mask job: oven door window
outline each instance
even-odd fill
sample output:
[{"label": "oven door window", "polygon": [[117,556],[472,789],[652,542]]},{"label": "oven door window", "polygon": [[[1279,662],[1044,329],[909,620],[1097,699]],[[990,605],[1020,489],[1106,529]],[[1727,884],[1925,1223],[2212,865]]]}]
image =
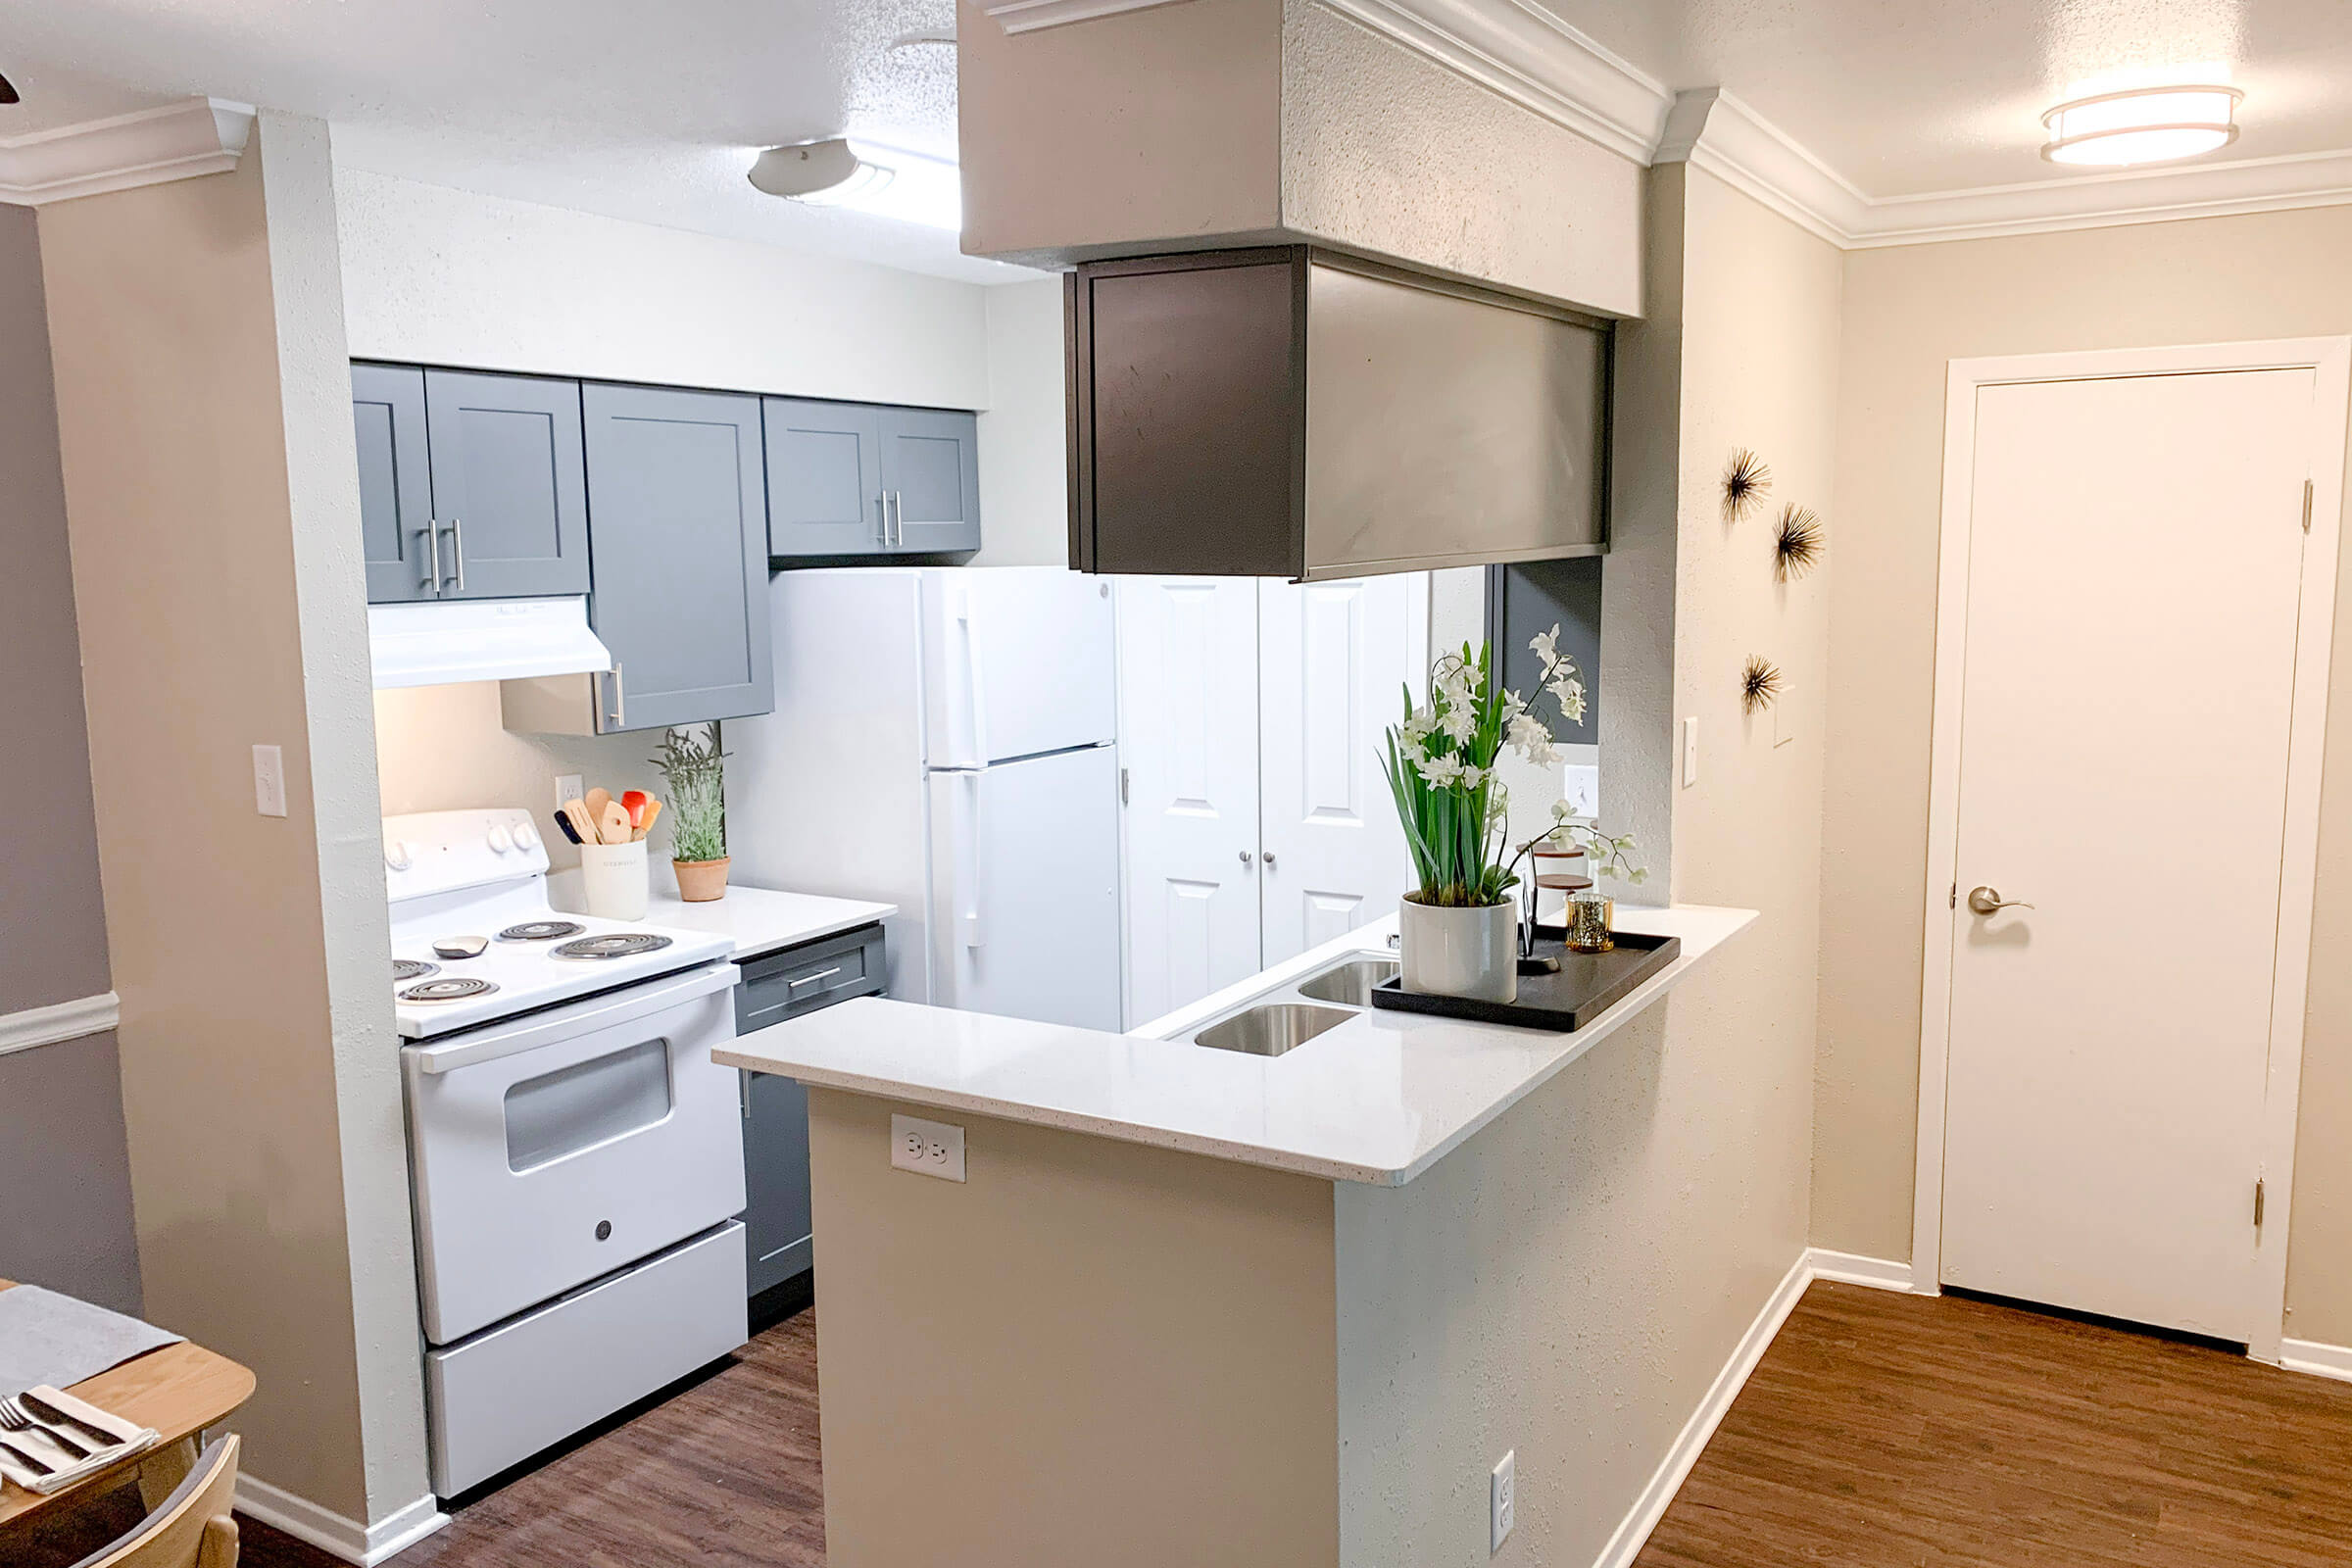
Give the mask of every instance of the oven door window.
[{"label": "oven door window", "polygon": [[657,1038],[515,1084],[505,1092],[504,1113],[509,1169],[520,1174],[663,1121],[672,1109],[669,1041]]}]

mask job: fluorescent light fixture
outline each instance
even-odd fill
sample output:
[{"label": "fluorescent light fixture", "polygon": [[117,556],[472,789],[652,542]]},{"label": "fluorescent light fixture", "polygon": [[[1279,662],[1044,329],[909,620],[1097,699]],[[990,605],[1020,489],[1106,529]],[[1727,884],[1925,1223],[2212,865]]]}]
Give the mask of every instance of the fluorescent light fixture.
[{"label": "fluorescent light fixture", "polygon": [[2239,134],[2233,113],[2244,94],[2227,85],[2170,85],[2108,93],[2078,99],[2049,110],[2042,118],[2051,139],[2040,149],[2045,160],[2066,165],[2116,167],[2178,161],[2216,151],[2232,143]]},{"label": "fluorescent light fixture", "polygon": [[960,182],[958,166],[952,162],[861,140],[831,139],[767,149],[759,155],[748,173],[752,184],[765,193],[819,206],[836,206],[953,231],[960,229]]}]

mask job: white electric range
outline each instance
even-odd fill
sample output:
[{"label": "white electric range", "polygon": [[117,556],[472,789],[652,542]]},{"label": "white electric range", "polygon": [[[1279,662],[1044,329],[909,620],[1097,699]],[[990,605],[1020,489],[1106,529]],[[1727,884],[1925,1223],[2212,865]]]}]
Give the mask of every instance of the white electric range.
[{"label": "white electric range", "polygon": [[383,821],[393,957],[394,1009],[401,1037],[435,1493],[463,1494],[562,1439],[734,1349],[747,1340],[741,1122],[737,1075],[710,1055],[734,1034],[734,969],[726,937],[556,911],[546,898],[547,851],[528,811],[499,808],[390,816]]}]

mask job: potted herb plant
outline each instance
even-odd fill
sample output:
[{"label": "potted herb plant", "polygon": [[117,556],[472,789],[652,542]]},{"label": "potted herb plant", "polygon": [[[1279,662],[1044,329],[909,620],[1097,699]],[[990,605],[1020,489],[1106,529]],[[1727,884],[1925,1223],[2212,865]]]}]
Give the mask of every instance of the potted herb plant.
[{"label": "potted herb plant", "polygon": [[673,867],[682,901],[710,902],[724,897],[729,860],[725,834],[722,752],[716,723],[712,723],[700,740],[673,728],[665,731],[657,755],[650,760],[664,779],[671,829]]},{"label": "potted herb plant", "polygon": [[[1433,663],[1428,703],[1416,706],[1407,688],[1403,722],[1390,729],[1383,760],[1420,884],[1399,905],[1401,984],[1410,991],[1506,1002],[1517,995],[1517,857],[1507,854],[1503,786],[1495,776],[1495,761],[1506,745],[1533,763],[1545,764],[1557,759],[1549,729],[1521,697],[1493,679],[1490,648],[1465,646]],[[1557,652],[1557,626],[1530,641],[1543,665],[1543,685],[1573,723],[1584,723],[1585,681],[1573,661]]]}]

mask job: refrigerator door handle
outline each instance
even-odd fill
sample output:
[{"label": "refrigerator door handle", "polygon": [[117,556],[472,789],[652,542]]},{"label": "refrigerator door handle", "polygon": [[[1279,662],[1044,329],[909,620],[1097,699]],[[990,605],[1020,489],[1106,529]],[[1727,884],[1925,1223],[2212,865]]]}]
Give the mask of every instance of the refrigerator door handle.
[{"label": "refrigerator door handle", "polygon": [[984,688],[980,673],[976,629],[976,614],[969,586],[959,581],[954,586],[952,612],[959,635],[960,675],[963,694],[962,717],[967,732],[968,750],[957,757],[952,765],[977,767],[989,761]]},{"label": "refrigerator door handle", "polygon": [[964,773],[958,780],[964,799],[963,820],[957,833],[956,856],[956,921],[958,938],[964,948],[975,951],[983,948],[985,940],[982,913],[985,902],[981,879],[981,839],[983,828],[981,806],[982,774]]}]

